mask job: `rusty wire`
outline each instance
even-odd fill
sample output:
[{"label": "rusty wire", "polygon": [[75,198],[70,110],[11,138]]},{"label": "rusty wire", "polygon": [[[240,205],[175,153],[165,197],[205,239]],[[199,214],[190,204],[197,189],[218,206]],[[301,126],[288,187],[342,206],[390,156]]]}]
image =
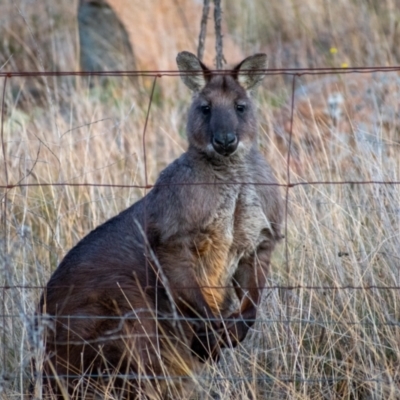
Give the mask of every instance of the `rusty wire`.
[{"label": "rusty wire", "polygon": [[[145,136],[157,79],[166,76],[176,77],[187,74],[193,74],[193,72],[182,72],[171,70],[158,71],[95,71],[91,72],[69,71],[41,71],[0,72],[0,76],[3,80],[0,129],[0,136],[6,185],[0,185],[0,189],[4,190],[2,202],[2,224],[5,235],[7,231],[7,195],[10,190],[23,187],[42,187],[53,186],[128,188],[138,188],[146,191],[155,186],[148,182],[146,160],[146,149]],[[145,185],[107,184],[103,184],[92,182],[70,183],[13,183],[9,181],[6,146],[4,138],[5,100],[6,86],[8,81],[14,77],[63,77],[72,76],[91,77],[95,76],[108,77],[154,77],[142,136],[145,180]],[[300,186],[328,185],[399,185],[400,181],[385,181],[373,180],[357,181],[353,180],[333,181],[315,181],[291,182],[290,169],[290,162],[293,131],[293,122],[295,106],[295,97],[296,79],[300,76],[346,74],[358,74],[380,72],[388,73],[400,71],[400,66],[373,66],[375,67],[317,68],[294,68],[261,70],[252,72],[269,76],[284,75],[292,77],[289,142],[287,152],[287,160],[286,183],[269,184],[285,187],[285,218],[284,222],[285,240],[285,257],[287,277],[286,285],[279,285],[265,286],[266,290],[279,290],[294,291],[298,290],[321,291],[358,290],[359,291],[386,290],[400,290],[400,286],[370,285],[346,285],[342,286],[330,285],[323,286],[305,285],[291,285],[289,280],[290,272],[289,254],[287,237],[288,225],[287,217],[288,213],[290,189]],[[269,323],[300,324],[353,324],[366,325],[370,322],[352,321],[336,321],[292,319],[290,315],[290,308],[287,304],[286,311],[286,317],[278,320],[270,319],[257,319],[258,322]],[[339,378],[319,377],[306,379],[299,377],[273,377],[264,376],[259,379],[285,382],[325,383],[348,380],[348,378]],[[4,308],[5,292],[9,290],[44,290],[46,286],[30,285],[14,285],[2,284],[0,288],[2,289],[3,307],[1,317],[5,326],[5,318],[19,317],[16,315],[6,313]],[[372,322],[370,326],[383,325],[399,327],[399,323],[389,320]],[[259,185],[253,182],[226,182],[226,184]],[[241,379],[250,380],[258,379],[254,377],[248,378],[233,377],[220,379],[233,379],[237,381]],[[231,71],[213,70],[212,74],[229,74]],[[366,378],[362,382],[386,382],[383,380]],[[230,289],[230,286],[213,287],[205,286],[201,288]],[[213,183],[203,182],[196,185],[213,185]],[[149,379],[166,379],[165,376],[153,377]],[[7,250],[5,246],[3,255],[7,256]],[[176,182],[172,185],[182,185],[183,183]],[[118,288],[123,290],[123,284]]]},{"label": "rusty wire", "polygon": [[[0,72],[0,77],[53,77],[74,76],[91,77],[89,76],[118,77],[128,76],[135,77],[152,77],[175,76],[201,74],[202,72],[168,70],[128,70],[124,71],[118,70],[112,71],[28,71]],[[400,72],[400,66],[371,66],[367,67],[331,67],[309,68],[277,68],[254,70],[251,73],[269,76],[272,75],[292,75],[301,76],[306,75],[343,74],[383,72]],[[210,70],[211,74],[222,75],[231,74],[230,70]],[[241,73],[246,73],[246,70],[242,70]]]},{"label": "rusty wire", "polygon": [[[146,146],[145,139],[150,112],[157,80],[164,76],[173,76],[192,75],[197,73],[192,71],[161,70],[153,71],[133,71],[94,71],[90,72],[74,71],[28,71],[0,72],[0,77],[4,78],[1,109],[0,134],[4,168],[6,180],[6,184],[0,186],[5,192],[3,199],[3,230],[7,232],[7,194],[9,190],[25,187],[58,187],[62,186],[79,187],[135,188],[148,190],[155,186],[148,183],[146,160]],[[66,76],[75,76],[88,77],[92,76],[113,77],[154,77],[150,93],[148,107],[142,135],[145,181],[145,185],[108,184],[88,182],[74,183],[67,182],[61,183],[9,183],[4,135],[5,102],[6,82],[14,77],[64,77]],[[400,72],[400,66],[374,66],[370,67],[357,67],[335,68],[331,67],[315,68],[298,68],[270,69],[255,71],[251,73],[269,75],[288,75],[292,76],[289,141],[287,155],[287,162],[286,183],[272,183],[262,184],[254,182],[224,182],[224,184],[241,185],[272,185],[286,188],[285,201],[285,216],[284,225],[285,237],[287,238],[287,224],[289,189],[299,186],[332,185],[399,185],[400,181],[387,181],[373,180],[357,181],[353,180],[333,181],[313,181],[291,182],[290,175],[290,162],[293,131],[293,122],[295,106],[295,98],[296,78],[306,75],[355,74],[378,72]],[[347,285],[343,286],[313,286],[291,285],[288,280],[286,285],[270,286],[265,289],[299,290],[297,289],[310,290],[399,290],[400,286],[380,286],[376,285],[362,286]],[[44,287],[28,285],[0,285],[3,290],[14,289],[44,289]],[[168,186],[191,185],[215,185],[215,183],[206,182],[200,183],[185,183],[175,182]],[[287,276],[290,276],[288,253],[288,241],[285,239],[285,247]],[[212,74],[230,74],[230,70],[212,70]],[[225,286],[226,287],[217,287],[222,289],[231,288]]]}]

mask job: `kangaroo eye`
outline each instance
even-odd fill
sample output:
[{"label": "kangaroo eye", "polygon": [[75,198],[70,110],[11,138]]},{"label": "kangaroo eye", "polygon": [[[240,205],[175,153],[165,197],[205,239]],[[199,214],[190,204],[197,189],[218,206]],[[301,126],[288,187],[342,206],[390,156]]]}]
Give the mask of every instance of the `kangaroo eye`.
[{"label": "kangaroo eye", "polygon": [[246,107],[245,105],[241,104],[236,104],[236,109],[239,113],[243,113],[245,111]]},{"label": "kangaroo eye", "polygon": [[203,105],[202,107],[201,105],[201,110],[204,115],[208,115],[210,113],[211,107],[208,105]]}]

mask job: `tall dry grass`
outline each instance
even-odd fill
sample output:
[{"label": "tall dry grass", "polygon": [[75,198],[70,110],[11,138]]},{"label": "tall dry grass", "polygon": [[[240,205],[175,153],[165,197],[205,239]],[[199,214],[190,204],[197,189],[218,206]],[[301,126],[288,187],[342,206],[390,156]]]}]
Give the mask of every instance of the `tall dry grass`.
[{"label": "tall dry grass", "polygon": [[[340,85],[325,84],[318,76],[297,81],[296,106],[308,105],[307,113],[296,107],[294,140],[296,163],[291,165],[290,180],[300,185],[289,188],[286,239],[274,254],[269,281],[256,323],[243,345],[234,350],[225,350],[220,363],[209,367],[200,378],[201,398],[288,399],[398,399],[400,395],[399,380],[399,289],[381,289],[400,285],[399,201],[400,189],[398,184],[303,184],[308,182],[371,181],[400,181],[398,114],[399,87],[397,73],[387,84],[382,73],[367,77],[349,75],[338,76]],[[146,162],[144,166],[143,132],[152,81],[143,79],[135,87],[120,78],[113,79],[107,87],[93,86],[81,78],[13,78],[7,80],[4,125],[5,160],[1,160],[0,185],[6,184],[6,164],[9,183],[35,184],[90,183],[109,185],[144,185],[146,169],[149,183],[153,183],[162,169],[185,150],[185,117],[190,95],[176,77],[161,77],[158,81],[145,138]],[[43,285],[68,249],[93,228],[143,196],[144,189],[97,186],[50,186],[18,187],[1,192],[2,218],[0,264],[1,297],[0,340],[0,397],[6,399],[22,398],[27,389],[30,357],[41,353],[40,343],[33,333],[33,314]],[[397,25],[390,22],[397,11],[396,2],[350,1],[324,2],[315,0],[270,2],[270,8],[261,1],[225,3],[225,17],[231,33],[246,53],[269,48],[271,65],[304,66],[393,64],[397,61]],[[14,54],[3,69],[53,69],[75,69],[77,49],[73,13],[68,5],[20,0],[18,10],[11,1],[4,1],[0,7],[11,15],[3,32],[0,52],[5,60]],[[281,183],[287,180],[287,145],[278,134],[287,120],[287,105],[290,101],[291,79],[268,77],[258,95],[260,126],[260,148],[272,164]],[[329,112],[329,96],[338,93],[343,97],[336,121]],[[25,289],[12,285],[25,285],[33,288]],[[382,91],[390,94],[382,101]],[[57,15],[71,16],[58,19]]]}]

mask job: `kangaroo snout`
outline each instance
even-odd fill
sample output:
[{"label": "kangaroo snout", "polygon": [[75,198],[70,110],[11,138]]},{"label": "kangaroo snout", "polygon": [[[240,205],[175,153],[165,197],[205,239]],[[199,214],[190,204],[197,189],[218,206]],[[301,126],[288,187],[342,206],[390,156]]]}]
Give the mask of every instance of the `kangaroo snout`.
[{"label": "kangaroo snout", "polygon": [[228,133],[222,132],[217,132],[212,139],[212,144],[215,151],[220,154],[224,156],[228,156],[234,153],[238,146],[238,139],[235,133],[229,132]]}]

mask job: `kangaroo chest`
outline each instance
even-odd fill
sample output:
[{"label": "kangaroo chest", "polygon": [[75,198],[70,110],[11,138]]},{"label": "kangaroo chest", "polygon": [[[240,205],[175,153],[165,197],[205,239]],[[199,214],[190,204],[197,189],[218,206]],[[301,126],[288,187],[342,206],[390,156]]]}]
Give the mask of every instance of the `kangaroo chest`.
[{"label": "kangaroo chest", "polygon": [[268,219],[264,213],[261,202],[255,187],[248,185],[232,188],[227,185],[221,196],[219,201],[214,207],[209,219],[196,239],[195,248],[198,262],[196,267],[199,283],[204,287],[203,293],[211,307],[216,311],[220,310],[226,296],[227,286],[231,285],[232,278],[239,265],[241,257],[252,255],[260,243],[269,227]]}]

